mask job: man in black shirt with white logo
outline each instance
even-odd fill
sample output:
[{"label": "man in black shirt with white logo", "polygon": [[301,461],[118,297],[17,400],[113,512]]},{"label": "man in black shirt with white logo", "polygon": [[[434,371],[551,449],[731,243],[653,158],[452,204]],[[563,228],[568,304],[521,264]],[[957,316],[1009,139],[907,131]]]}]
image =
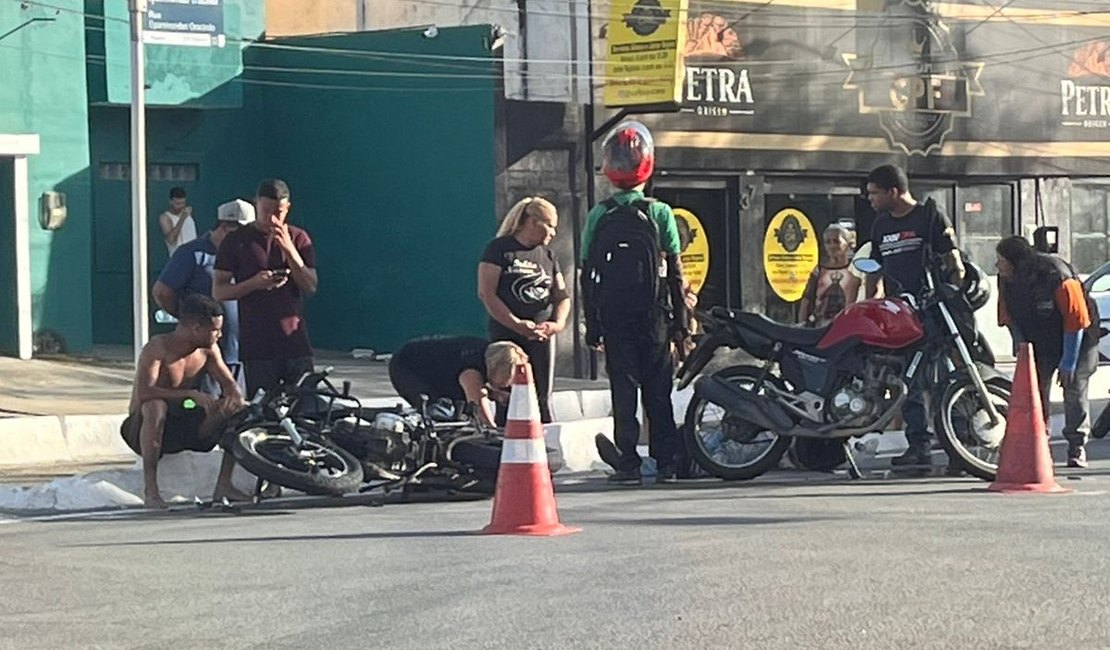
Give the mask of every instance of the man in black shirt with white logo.
[{"label": "man in black shirt with white logo", "polygon": [[[930,253],[941,256],[955,283],[959,284],[963,277],[962,259],[955,243],[954,229],[950,220],[931,199],[921,204],[910,194],[907,173],[896,165],[884,165],[873,170],[868,177],[867,190],[869,202],[877,214],[872,233],[872,258],[881,264],[886,294],[907,293],[918,295],[925,281],[926,263]],[[905,433],[909,447],[905,454],[892,460],[894,466],[930,465],[931,435],[929,431],[925,400],[925,387],[916,380],[909,388],[902,412],[906,427]],[[867,277],[867,298],[875,297],[878,290],[878,276]]]}]

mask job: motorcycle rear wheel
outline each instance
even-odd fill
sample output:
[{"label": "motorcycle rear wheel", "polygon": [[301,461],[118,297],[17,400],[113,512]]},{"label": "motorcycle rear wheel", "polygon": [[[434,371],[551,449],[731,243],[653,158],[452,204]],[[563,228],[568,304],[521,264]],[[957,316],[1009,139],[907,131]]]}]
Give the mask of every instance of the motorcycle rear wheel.
[{"label": "motorcycle rear wheel", "polygon": [[[992,401],[1002,418],[995,429],[987,430],[987,416],[975,386],[970,379],[965,377],[949,385],[945,391],[936,416],[936,429],[939,438],[951,462],[971,475],[986,481],[992,481],[997,477],[999,455],[1005,427],[1012,382],[1006,378],[996,377],[984,380]],[[994,435],[997,439],[989,440]]]},{"label": "motorcycle rear wheel", "polygon": [[[793,439],[768,431],[758,431],[754,425],[727,418],[724,409],[695,395],[687,408],[684,433],[687,450],[701,468],[712,475],[725,480],[750,480],[778,466]],[[744,390],[751,391],[764,370],[751,366],[737,366],[723,369],[714,374]],[[750,459],[735,461],[749,451],[753,454]],[[768,376],[766,381],[779,382],[776,377]]]},{"label": "motorcycle rear wheel", "polygon": [[275,425],[249,427],[235,433],[231,440],[231,451],[237,462],[250,472],[272,483],[314,495],[337,496],[358,490],[363,480],[363,470],[360,462],[349,453],[329,443],[319,436],[298,427],[305,440],[303,447],[297,449],[290,436]]}]

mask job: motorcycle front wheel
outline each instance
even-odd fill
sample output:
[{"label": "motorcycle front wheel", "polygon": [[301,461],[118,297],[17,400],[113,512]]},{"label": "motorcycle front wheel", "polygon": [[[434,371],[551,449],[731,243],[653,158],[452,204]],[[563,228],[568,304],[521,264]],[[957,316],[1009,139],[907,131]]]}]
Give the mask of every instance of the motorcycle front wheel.
[{"label": "motorcycle front wheel", "polygon": [[[791,438],[769,431],[761,430],[756,426],[727,414],[722,407],[704,400],[695,394],[688,406],[684,431],[687,450],[701,468],[712,475],[725,480],[750,480],[776,467],[791,444]],[[754,391],[757,379],[763,374],[762,369],[750,366],[738,366],[724,369],[714,374],[742,390]],[[778,381],[776,377],[768,376],[767,381]]]},{"label": "motorcycle front wheel", "polygon": [[321,437],[299,427],[300,433],[305,438],[303,446],[298,447],[287,433],[276,424],[246,428],[232,435],[230,449],[237,462],[250,472],[272,483],[314,495],[337,496],[358,490],[363,480],[363,470],[360,462],[349,453],[329,443]]},{"label": "motorcycle front wheel", "polygon": [[1012,383],[1009,379],[995,377],[984,381],[992,403],[1002,419],[995,425],[991,426],[985,404],[970,378],[964,377],[954,382],[945,390],[936,418],[936,429],[941,442],[951,461],[972,476],[991,482],[996,478],[1002,441],[1005,435],[1006,421]]}]

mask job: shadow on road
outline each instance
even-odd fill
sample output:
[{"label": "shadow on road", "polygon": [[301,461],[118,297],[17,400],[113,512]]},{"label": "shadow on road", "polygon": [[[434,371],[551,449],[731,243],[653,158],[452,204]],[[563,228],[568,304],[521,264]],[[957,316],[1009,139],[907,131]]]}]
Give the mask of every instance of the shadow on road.
[{"label": "shadow on road", "polygon": [[399,532],[382,532],[335,534],[243,537],[134,541],[93,544],[79,544],[65,545],[64,548],[93,548],[169,546],[215,544],[264,543],[287,542],[353,540],[398,539],[443,538],[477,536],[478,531],[401,531]]},{"label": "shadow on road", "polygon": [[180,518],[289,515],[295,511],[367,507],[373,508],[391,505],[405,505],[467,502],[489,500],[492,496],[483,494],[462,494],[430,491],[405,495],[397,493],[388,495],[372,494],[353,494],[339,497],[295,496],[264,500],[259,503],[236,503],[230,510],[219,507],[195,507],[188,505],[176,504],[168,510],[148,510],[140,507],[82,510],[73,510],[62,513],[52,510],[12,510],[0,509],[0,514],[38,523],[73,523],[95,521],[138,521]]},{"label": "shadow on road", "polygon": [[[668,518],[663,517],[645,518],[631,518],[596,520],[592,523],[600,523],[653,526],[752,526],[803,523],[810,523],[827,520],[825,517],[764,517],[742,516],[692,516]],[[574,520],[579,523],[591,523],[589,520]]]},{"label": "shadow on road", "polygon": [[[975,488],[988,486],[987,482],[963,478],[938,479],[932,475],[913,478],[875,476],[859,480],[852,480],[845,477],[815,473],[787,478],[776,476],[748,481],[724,481],[716,479],[699,479],[683,480],[673,484],[657,485],[646,479],[643,487],[611,485],[600,478],[556,486],[556,494],[577,494],[635,492],[646,490],[667,498],[710,499],[764,499],[866,497],[898,497],[910,495],[975,493]],[[790,488],[806,490],[802,493],[783,493],[776,490]],[[717,494],[700,494],[714,491]]]}]

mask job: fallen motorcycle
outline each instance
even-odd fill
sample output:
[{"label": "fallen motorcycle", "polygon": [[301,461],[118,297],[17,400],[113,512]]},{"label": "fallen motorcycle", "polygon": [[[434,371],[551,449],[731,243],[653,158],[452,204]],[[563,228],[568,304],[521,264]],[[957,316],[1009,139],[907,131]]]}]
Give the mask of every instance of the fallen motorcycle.
[{"label": "fallen motorcycle", "polygon": [[[490,494],[494,489],[501,456],[502,435],[495,429],[481,425],[471,409],[426,403],[417,412],[400,406],[370,409],[350,394],[350,382],[344,382],[340,390],[329,380],[330,369],[304,375],[295,385],[282,385],[269,392],[260,391],[248,407],[233,420],[222,443],[243,467],[259,477],[258,494],[264,481],[315,495],[340,495],[353,492],[429,489]],[[547,448],[549,469],[555,473],[563,463],[557,449]]]}]

